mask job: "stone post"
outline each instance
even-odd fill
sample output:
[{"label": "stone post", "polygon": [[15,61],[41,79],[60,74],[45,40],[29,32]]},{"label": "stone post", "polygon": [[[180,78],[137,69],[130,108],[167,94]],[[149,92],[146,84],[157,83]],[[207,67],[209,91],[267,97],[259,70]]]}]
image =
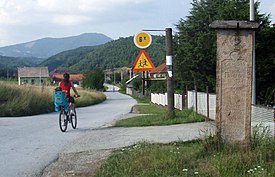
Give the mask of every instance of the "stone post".
[{"label": "stone post", "polygon": [[216,119],[217,133],[220,137],[223,143],[246,145],[250,145],[251,125],[252,81],[252,69],[253,45],[253,31],[259,27],[259,24],[255,22],[243,21],[214,21],[210,26],[211,28],[216,29],[217,37],[217,48],[216,89],[217,97],[216,101],[217,105],[216,114]]}]

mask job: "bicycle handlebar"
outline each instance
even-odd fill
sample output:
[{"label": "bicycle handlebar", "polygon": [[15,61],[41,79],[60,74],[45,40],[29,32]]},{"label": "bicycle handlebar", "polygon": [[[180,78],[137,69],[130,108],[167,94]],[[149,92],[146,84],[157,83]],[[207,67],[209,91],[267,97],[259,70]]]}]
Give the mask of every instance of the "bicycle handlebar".
[{"label": "bicycle handlebar", "polygon": [[76,98],[80,97],[80,95],[74,95],[74,98]]}]

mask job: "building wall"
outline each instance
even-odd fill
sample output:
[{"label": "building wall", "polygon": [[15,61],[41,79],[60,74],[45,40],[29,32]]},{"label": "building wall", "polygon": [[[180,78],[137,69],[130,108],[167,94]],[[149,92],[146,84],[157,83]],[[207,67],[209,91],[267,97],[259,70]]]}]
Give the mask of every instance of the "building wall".
[{"label": "building wall", "polygon": [[19,78],[19,85],[40,85],[40,84],[42,85],[46,85],[48,81],[48,78],[26,78],[23,77]]}]

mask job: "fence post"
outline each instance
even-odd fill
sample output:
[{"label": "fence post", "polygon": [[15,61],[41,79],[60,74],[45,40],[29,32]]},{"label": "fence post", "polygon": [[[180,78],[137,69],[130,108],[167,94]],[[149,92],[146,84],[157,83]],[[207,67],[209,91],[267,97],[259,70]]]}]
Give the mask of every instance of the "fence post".
[{"label": "fence post", "polygon": [[182,94],[182,111],[185,107],[185,91],[183,89]]},{"label": "fence post", "polygon": [[196,109],[196,113],[198,113],[198,99],[197,90],[197,86],[195,84],[195,97],[196,105],[195,103]]},{"label": "fence post", "polygon": [[186,107],[188,110],[188,87],[186,85],[186,101],[185,99],[186,103]]},{"label": "fence post", "polygon": [[206,87],[207,101],[207,116],[206,121],[209,121],[209,93],[208,86]]}]

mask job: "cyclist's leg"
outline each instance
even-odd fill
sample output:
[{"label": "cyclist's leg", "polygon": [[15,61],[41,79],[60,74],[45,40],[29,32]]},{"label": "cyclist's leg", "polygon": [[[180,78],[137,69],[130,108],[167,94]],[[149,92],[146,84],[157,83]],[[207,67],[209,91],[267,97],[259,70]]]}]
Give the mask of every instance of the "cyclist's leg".
[{"label": "cyclist's leg", "polygon": [[70,112],[71,114],[75,114],[74,109],[75,111],[74,102],[74,98],[70,96],[69,99],[69,106]]}]

